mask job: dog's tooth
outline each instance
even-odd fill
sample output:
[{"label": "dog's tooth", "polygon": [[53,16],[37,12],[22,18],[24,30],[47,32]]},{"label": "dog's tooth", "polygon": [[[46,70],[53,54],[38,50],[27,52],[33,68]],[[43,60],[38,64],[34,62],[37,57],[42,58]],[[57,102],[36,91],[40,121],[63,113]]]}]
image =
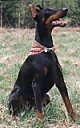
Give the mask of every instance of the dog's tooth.
[{"label": "dog's tooth", "polygon": [[47,49],[45,47],[44,51],[47,52]]}]

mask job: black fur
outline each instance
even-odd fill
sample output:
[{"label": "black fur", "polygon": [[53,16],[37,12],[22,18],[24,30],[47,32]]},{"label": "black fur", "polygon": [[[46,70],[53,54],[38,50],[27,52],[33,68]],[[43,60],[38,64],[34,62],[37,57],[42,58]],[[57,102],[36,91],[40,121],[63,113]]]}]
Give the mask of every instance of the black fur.
[{"label": "black fur", "polygon": [[[63,77],[62,70],[61,72],[61,67],[59,63],[56,55],[55,52],[51,51],[47,51],[49,52],[43,52],[39,54],[35,55],[28,56],[28,57],[23,64],[19,72],[18,77],[14,85],[14,87],[9,97],[9,109],[11,114],[16,115],[17,111],[19,111],[19,107],[22,106],[26,106],[26,102],[27,103],[31,106],[30,107],[36,106],[37,111],[42,112],[42,103],[41,105],[42,100],[46,94],[53,86],[55,84],[59,90],[63,98],[63,100],[66,96],[69,100],[68,95],[68,94]],[[59,19],[57,18],[64,17],[67,13],[67,9],[60,9],[56,10],[48,9],[44,9],[39,6],[37,6],[36,10],[37,12],[35,17],[34,18],[37,23],[36,29],[35,40],[39,43],[48,48],[50,48],[54,46],[51,34],[52,28],[56,27],[57,26],[61,26],[61,24],[56,24],[56,25],[51,22],[48,24],[46,24],[46,20],[52,15],[56,16],[59,11],[61,15],[62,16],[58,15],[60,16],[54,19],[57,20]],[[46,68],[46,73],[45,71]],[[19,98],[22,97],[21,99]]]}]

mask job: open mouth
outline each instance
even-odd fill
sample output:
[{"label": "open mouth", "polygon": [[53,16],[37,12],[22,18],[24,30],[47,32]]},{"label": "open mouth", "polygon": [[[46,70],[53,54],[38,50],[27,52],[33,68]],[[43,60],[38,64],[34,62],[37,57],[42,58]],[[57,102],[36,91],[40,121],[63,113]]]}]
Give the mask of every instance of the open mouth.
[{"label": "open mouth", "polygon": [[67,22],[61,19],[58,19],[53,21],[52,22],[51,24],[54,26],[58,26],[63,27],[67,24]]},{"label": "open mouth", "polygon": [[67,15],[68,9],[66,8],[62,8],[64,9],[60,9],[55,12],[55,14],[53,14],[46,20],[46,24],[50,24],[54,26],[58,26],[63,27],[65,26],[67,22],[66,22],[63,20],[61,19],[63,18]]}]

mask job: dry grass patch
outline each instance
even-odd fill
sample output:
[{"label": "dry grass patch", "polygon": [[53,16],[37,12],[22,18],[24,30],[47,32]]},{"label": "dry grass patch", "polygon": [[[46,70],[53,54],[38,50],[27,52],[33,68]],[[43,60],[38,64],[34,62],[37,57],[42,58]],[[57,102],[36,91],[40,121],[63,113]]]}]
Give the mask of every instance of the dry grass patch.
[{"label": "dry grass patch", "polygon": [[[58,50],[56,50],[56,54],[57,54],[62,66],[65,79],[69,93],[70,98],[74,108],[77,114],[77,121],[73,122],[67,113],[63,102],[61,97],[60,94],[56,88],[57,87],[52,88],[50,92],[49,93],[51,97],[51,102],[45,109],[44,107],[45,118],[43,122],[37,122],[35,118],[35,114],[32,109],[30,112],[22,112],[19,114],[18,121],[12,121],[12,119],[8,112],[7,104],[9,92],[10,92],[16,79],[17,75],[22,64],[27,56],[29,51],[31,47],[31,44],[34,40],[34,36],[35,30],[25,29],[4,29],[0,30],[0,128],[80,128],[80,29],[78,28],[70,28],[62,29],[58,28],[53,31],[52,35],[54,40],[55,40],[55,47],[58,47]],[[70,120],[70,122],[67,121]]]}]

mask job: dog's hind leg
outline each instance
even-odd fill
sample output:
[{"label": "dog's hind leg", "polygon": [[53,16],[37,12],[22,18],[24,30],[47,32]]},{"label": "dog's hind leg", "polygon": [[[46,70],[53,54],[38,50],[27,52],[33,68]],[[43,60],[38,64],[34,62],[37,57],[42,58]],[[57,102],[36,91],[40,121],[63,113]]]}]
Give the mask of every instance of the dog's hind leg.
[{"label": "dog's hind leg", "polygon": [[9,96],[9,101],[8,105],[10,113],[11,114],[14,116],[15,116],[18,108],[18,101],[20,94],[20,88],[17,86],[15,86],[11,92]]},{"label": "dog's hind leg", "polygon": [[56,85],[58,88],[60,92],[64,102],[67,110],[70,115],[74,121],[76,120],[76,116],[75,112],[74,112],[71,104],[70,101],[68,94],[68,93],[64,80],[63,75],[59,67],[58,68],[58,73],[57,78]]}]

